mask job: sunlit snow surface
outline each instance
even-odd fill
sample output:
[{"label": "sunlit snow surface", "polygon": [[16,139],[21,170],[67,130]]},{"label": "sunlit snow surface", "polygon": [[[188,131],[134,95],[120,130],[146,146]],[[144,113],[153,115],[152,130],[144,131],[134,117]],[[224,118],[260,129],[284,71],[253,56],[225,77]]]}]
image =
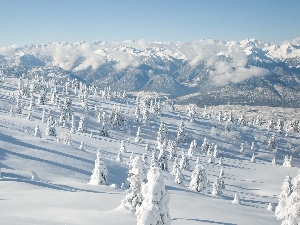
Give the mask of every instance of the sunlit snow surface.
[{"label": "sunlit snow surface", "polygon": [[[124,197],[124,190],[119,187],[127,179],[128,163],[132,150],[137,155],[141,156],[145,151],[146,142],[150,143],[151,148],[155,149],[157,132],[161,121],[168,124],[169,138],[175,140],[177,128],[181,120],[185,121],[188,137],[188,143],[178,149],[179,154],[181,149],[187,151],[192,140],[196,139],[200,147],[204,137],[218,145],[224,163],[221,167],[217,162],[213,164],[207,163],[207,155],[201,154],[201,165],[205,166],[209,182],[207,191],[203,193],[198,193],[188,190],[191,171],[183,171],[184,179],[183,184],[176,184],[173,176],[164,171],[166,188],[170,195],[169,209],[173,225],[207,224],[212,225],[257,224],[272,225],[281,223],[275,219],[273,212],[267,211],[267,207],[270,202],[277,205],[277,197],[280,192],[281,185],[286,175],[295,176],[299,165],[299,155],[293,154],[293,168],[282,167],[284,155],[291,154],[291,147],[300,145],[299,133],[291,133],[287,137],[283,134],[279,134],[274,130],[270,131],[266,129],[266,123],[263,127],[253,126],[236,126],[235,135],[226,135],[225,123],[220,123],[215,119],[202,118],[199,111],[194,122],[189,122],[185,111],[163,109],[163,116],[153,115],[150,125],[141,127],[143,141],[139,144],[134,141],[137,127],[134,123],[135,100],[107,100],[90,94],[89,105],[91,110],[86,118],[88,133],[76,133],[71,135],[71,144],[67,145],[57,141],[55,137],[48,137],[44,135],[46,124],[41,122],[42,109],[50,109],[55,119],[59,119],[60,113],[56,106],[50,104],[39,106],[33,111],[33,121],[27,121],[29,99],[24,98],[20,101],[24,104],[23,114],[10,117],[9,111],[12,103],[8,92],[17,94],[17,86],[11,82],[17,78],[6,78],[3,87],[0,87],[0,165],[3,177],[0,181],[0,224],[9,225],[95,225],[102,224],[131,225],[136,224],[136,216],[120,206],[121,201]],[[94,105],[98,105],[105,111],[109,113],[114,104],[121,106],[122,111],[129,121],[130,133],[125,128],[122,132],[115,128],[109,131],[111,137],[103,137],[99,135],[100,124],[97,123],[92,110]],[[101,185],[97,186],[88,184],[94,165],[97,148],[101,151],[108,169],[109,185]],[[222,167],[225,172],[225,189],[222,195],[217,197],[211,195],[213,181],[219,174]],[[267,147],[268,139],[275,131],[278,142],[277,165],[270,165],[273,155]],[[75,111],[76,126],[78,126],[79,116],[86,114],[82,111],[78,98],[70,91]],[[125,140],[127,152],[122,156],[125,162],[121,163],[116,162],[121,140]],[[256,163],[249,162],[253,154],[250,149],[251,142],[255,142]],[[43,138],[34,137],[34,129],[37,124],[43,133]],[[241,205],[235,205],[231,203],[236,192],[240,195]],[[244,157],[239,155],[241,142],[245,142],[246,153]],[[42,181],[31,181],[31,170],[37,173]],[[65,128],[57,127],[57,133],[69,132],[69,123]],[[275,108],[272,116],[265,112],[265,117],[277,117]],[[79,146],[82,141],[86,144],[84,150],[80,150]],[[196,157],[192,157],[191,168],[194,169]],[[117,184],[117,188],[113,188],[110,184]],[[299,114],[299,110],[294,110],[295,115]],[[169,161],[169,169],[174,162]],[[147,152],[150,161],[151,152]],[[285,116],[292,117],[291,112]],[[90,132],[94,134],[90,139]]]}]

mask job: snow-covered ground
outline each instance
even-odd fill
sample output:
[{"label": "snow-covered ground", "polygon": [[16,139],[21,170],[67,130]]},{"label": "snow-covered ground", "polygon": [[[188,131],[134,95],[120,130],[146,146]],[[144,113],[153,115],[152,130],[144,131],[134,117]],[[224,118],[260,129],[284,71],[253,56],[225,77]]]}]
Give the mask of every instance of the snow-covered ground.
[{"label": "snow-covered ground", "polygon": [[[23,113],[10,116],[10,107],[16,105],[10,97],[12,93],[18,95],[17,78],[7,77],[0,89],[0,166],[3,177],[0,181],[0,224],[7,225],[64,225],[85,225],[102,224],[131,225],[136,224],[136,216],[119,205],[125,196],[121,184],[126,182],[128,170],[128,162],[132,153],[136,156],[147,153],[150,164],[151,152],[145,151],[145,145],[149,141],[151,149],[155,149],[157,133],[161,121],[167,124],[169,132],[168,139],[175,140],[178,126],[182,119],[185,124],[188,138],[186,144],[178,148],[178,155],[182,151],[188,152],[190,142],[195,138],[200,148],[204,138],[218,145],[224,165],[219,165],[217,158],[215,163],[208,163],[206,154],[200,153],[200,165],[205,166],[209,184],[205,192],[200,193],[189,190],[190,177],[195,166],[196,156],[191,157],[191,169],[183,172],[184,180],[181,185],[174,182],[175,176],[169,175],[174,161],[169,161],[169,172],[163,171],[166,188],[170,195],[169,210],[173,225],[209,224],[228,225],[240,224],[244,225],[261,224],[268,225],[281,224],[276,219],[273,212],[266,210],[270,201],[275,206],[278,202],[281,185],[286,175],[296,176],[299,164],[299,153],[293,153],[293,167],[282,167],[284,155],[292,155],[292,149],[297,150],[300,143],[299,133],[291,132],[286,136],[284,132],[278,133],[276,129],[268,130],[266,125],[242,125],[230,124],[230,131],[224,129],[228,122],[218,122],[216,118],[204,118],[198,112],[194,122],[190,122],[186,112],[177,110],[173,111],[164,106],[161,116],[152,114],[150,124],[141,127],[142,142],[135,142],[135,135],[138,128],[134,121],[135,99],[119,100],[109,100],[90,94],[88,103],[90,112],[86,114],[81,108],[78,96],[74,96],[73,90],[70,91],[75,113],[76,127],[80,116],[85,116],[88,133],[77,132],[71,135],[71,144],[65,144],[54,137],[45,136],[46,124],[42,122],[42,109],[50,110],[53,117],[58,120],[60,115],[59,109],[48,101],[46,105],[37,105],[33,112],[32,120],[27,120],[29,99],[22,97]],[[119,107],[128,120],[128,128],[121,131],[117,128],[109,129],[109,137],[100,136],[99,130],[101,126],[97,121],[93,111],[95,104],[109,114],[115,103]],[[108,169],[108,185],[89,185],[97,149],[101,152]],[[223,167],[225,174],[225,188],[220,196],[212,196],[212,184]],[[265,111],[263,107],[258,109],[263,111],[264,118],[278,119],[278,113],[286,112],[283,108]],[[116,162],[121,140],[125,141],[127,152],[123,156],[124,162]],[[269,139],[274,132],[276,133],[277,154],[273,153],[267,147]],[[67,136],[70,128],[68,122],[65,127],[56,127],[58,136]],[[287,118],[299,117],[298,109],[288,110]],[[37,124],[43,133],[42,137],[34,137],[34,129]],[[231,204],[235,194],[240,195],[241,205]],[[240,144],[245,142],[245,156],[240,155]],[[31,180],[31,171],[39,175],[40,181]],[[277,159],[277,165],[270,164],[275,154]],[[246,109],[245,118],[248,110],[252,117],[257,111]],[[256,157],[256,164],[250,161],[253,152]],[[254,151],[249,149],[253,141],[255,145]],[[79,148],[81,142],[84,142],[84,149]],[[236,107],[236,118],[240,109]]]}]

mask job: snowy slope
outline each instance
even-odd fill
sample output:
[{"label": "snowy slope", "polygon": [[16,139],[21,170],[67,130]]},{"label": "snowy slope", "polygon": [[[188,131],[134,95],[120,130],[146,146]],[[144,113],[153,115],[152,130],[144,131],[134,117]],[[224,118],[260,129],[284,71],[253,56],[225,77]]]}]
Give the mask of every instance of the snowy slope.
[{"label": "snowy slope", "polygon": [[[4,83],[0,90],[0,165],[3,177],[0,181],[0,218],[1,224],[9,225],[22,224],[30,225],[37,224],[72,224],[76,225],[111,224],[136,224],[136,216],[120,206],[121,201],[124,197],[124,191],[120,185],[126,181],[128,169],[127,163],[132,153],[136,155],[149,154],[149,163],[151,152],[146,152],[145,147],[146,142],[150,143],[151,148],[155,149],[157,132],[161,121],[168,124],[170,140],[175,140],[177,128],[181,120],[185,121],[188,138],[187,144],[180,147],[178,152],[183,151],[187,152],[190,143],[194,138],[201,145],[204,137],[217,144],[224,162],[223,166],[213,163],[208,163],[206,155],[202,153],[200,157],[201,165],[205,166],[209,182],[208,190],[199,194],[188,189],[191,173],[194,168],[196,157],[191,157],[191,171],[183,171],[184,177],[184,184],[176,184],[172,175],[163,171],[166,187],[170,195],[170,202],[169,207],[173,225],[206,224],[246,224],[281,224],[274,216],[274,212],[266,211],[268,203],[277,204],[277,197],[280,192],[281,183],[286,175],[295,176],[299,165],[299,154],[293,154],[294,166],[290,168],[281,166],[285,154],[291,154],[292,147],[299,148],[299,133],[293,132],[286,136],[276,133],[278,150],[276,154],[278,165],[271,165],[271,161],[274,155],[266,146],[269,138],[275,130],[266,130],[266,124],[259,126],[255,125],[247,126],[232,125],[231,133],[224,130],[226,122],[218,122],[215,116],[211,119],[202,117],[202,111],[198,111],[194,122],[190,122],[185,110],[178,106],[175,111],[171,111],[167,105],[163,108],[162,115],[151,114],[151,121],[149,125],[141,127],[143,141],[137,144],[134,140],[137,127],[134,122],[135,98],[129,98],[125,100],[115,99],[107,100],[91,93],[88,100],[90,112],[86,113],[82,110],[79,101],[79,97],[74,95],[75,90],[71,89],[70,93],[75,111],[76,127],[81,115],[85,115],[88,133],[77,132],[71,135],[71,144],[64,144],[53,137],[45,136],[46,124],[41,121],[42,109],[50,110],[55,119],[59,119],[60,112],[57,107],[48,101],[47,105],[38,105],[33,112],[33,121],[26,120],[28,112],[29,98],[22,98],[23,110],[22,114],[10,117],[10,108],[16,104],[10,97],[13,93],[17,96],[18,91],[17,87],[18,79],[11,76],[4,78]],[[121,131],[116,128],[109,130],[110,136],[104,137],[99,135],[100,124],[96,122],[93,112],[95,104],[108,113],[116,105],[120,106],[123,113],[128,120],[128,129]],[[97,148],[101,151],[109,172],[109,185],[103,185],[95,186],[87,184],[93,169]],[[222,167],[225,172],[225,190],[221,196],[211,196],[213,181],[219,173]],[[267,111],[262,107],[264,121],[270,118],[277,119],[284,109],[275,109]],[[124,155],[125,162],[119,164],[116,160],[121,140],[125,140],[127,151]],[[251,142],[255,142],[256,163],[249,162],[253,152],[250,149]],[[69,123],[64,127],[56,127],[58,134],[69,134]],[[245,141],[246,151],[245,157],[239,154],[240,143]],[[241,198],[241,205],[232,204],[233,197],[237,192]],[[247,119],[256,116],[257,111],[250,108],[245,115]],[[34,136],[34,129],[37,124],[43,133],[42,138]],[[36,172],[42,181],[31,181],[31,171]],[[233,112],[236,119],[240,114],[240,108],[233,106]],[[296,109],[289,111],[289,116],[298,115],[299,111]],[[79,149],[80,141],[85,143],[84,149]],[[169,161],[169,168],[172,168],[173,161]],[[117,188],[112,187],[111,184],[116,184]],[[50,83],[48,89],[54,86]],[[59,86],[59,93],[63,87]]]}]

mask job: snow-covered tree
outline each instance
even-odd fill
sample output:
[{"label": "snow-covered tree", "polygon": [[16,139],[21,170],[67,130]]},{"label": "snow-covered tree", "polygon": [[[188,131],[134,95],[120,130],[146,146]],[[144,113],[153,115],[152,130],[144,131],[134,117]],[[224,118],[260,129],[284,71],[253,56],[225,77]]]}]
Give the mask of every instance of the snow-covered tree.
[{"label": "snow-covered tree", "polygon": [[218,164],[222,166],[223,164],[223,159],[221,158],[219,158],[219,160]]},{"label": "snow-covered tree", "polygon": [[275,154],[271,162],[272,165],[276,165],[277,161],[276,163],[276,157]]},{"label": "snow-covered tree", "polygon": [[220,177],[216,177],[214,182],[212,186],[212,195],[220,195],[224,192],[222,192],[223,188],[222,186],[222,182],[220,181],[221,179]]},{"label": "snow-covered tree", "polygon": [[157,144],[158,148],[160,147],[167,138],[168,136],[168,128],[166,124],[162,122],[161,121],[159,129],[157,133]]},{"label": "snow-covered tree", "polygon": [[133,212],[137,212],[136,211],[141,205],[144,199],[141,192],[143,186],[146,180],[145,168],[142,160],[139,156],[135,156],[131,163],[131,168],[129,171],[127,180],[129,183],[129,187],[130,188],[125,191],[125,197],[122,201],[122,205],[127,209]]},{"label": "snow-covered tree", "polygon": [[141,142],[142,141],[141,134],[141,129],[139,126],[136,134],[135,141],[136,142]]},{"label": "snow-covered tree", "polygon": [[216,144],[214,147],[213,156],[214,158],[218,158],[219,156],[219,152],[218,147]]},{"label": "snow-covered tree", "polygon": [[158,165],[156,153],[157,152],[153,151],[151,157],[150,167],[158,167]]},{"label": "snow-covered tree", "polygon": [[255,156],[254,152],[253,154],[250,161],[254,163],[256,163]]},{"label": "snow-covered tree", "polygon": [[192,172],[191,179],[189,186],[189,190],[190,189],[194,191],[201,192],[205,190],[207,186],[207,179],[205,170],[203,166],[201,167],[200,165],[196,165],[194,171]]},{"label": "snow-covered tree", "polygon": [[168,171],[168,160],[167,153],[164,146],[162,145],[160,146],[160,150],[157,160],[158,166],[161,170]]},{"label": "snow-covered tree", "polygon": [[196,155],[197,151],[198,151],[197,142],[195,139],[190,143],[190,145],[187,155],[191,157]]},{"label": "snow-covered tree", "polygon": [[45,133],[46,136],[52,136],[56,137],[57,134],[56,131],[54,124],[51,125],[52,121],[51,123],[51,116],[48,118],[47,125]]},{"label": "snow-covered tree", "polygon": [[80,117],[80,119],[77,131],[85,133],[87,132],[87,130],[84,117]]},{"label": "snow-covered tree", "polygon": [[71,122],[70,133],[75,133],[76,131],[75,118],[75,117],[73,114],[72,117]]},{"label": "snow-covered tree", "polygon": [[142,195],[144,199],[141,206],[137,209],[136,213],[137,217],[137,225],[171,225],[171,219],[169,213],[169,197],[168,193],[165,189],[164,181],[163,176],[159,168],[153,167],[148,171],[147,178],[148,182],[142,187]]},{"label": "snow-covered tree", "polygon": [[109,135],[107,126],[105,122],[103,122],[100,129],[100,135],[106,137],[110,136]]},{"label": "snow-covered tree", "polygon": [[151,151],[151,148],[149,142],[147,142],[145,148],[146,151],[149,152]]},{"label": "snow-covered tree", "polygon": [[184,152],[182,152],[182,154],[179,164],[181,170],[190,170],[189,158],[188,158]]},{"label": "snow-covered tree", "polygon": [[188,108],[188,114],[190,122],[193,122],[195,120],[196,112],[195,105],[191,104],[190,104]]},{"label": "snow-covered tree", "polygon": [[32,120],[32,110],[30,110],[27,116],[26,120]]},{"label": "snow-covered tree", "polygon": [[[277,219],[284,220],[288,219],[288,215],[290,206],[289,203],[288,199],[291,194],[293,190],[292,180],[290,176],[286,176],[284,181],[282,184],[281,188],[281,192],[279,196],[279,201],[277,206],[275,210],[275,215]],[[282,224],[286,224],[285,223],[282,223]],[[286,223],[287,224],[289,224],[290,223]]]},{"label": "snow-covered tree", "polygon": [[176,139],[176,141],[178,144],[183,143],[183,144],[186,143],[187,139],[186,134],[185,125],[183,121],[182,120],[178,128]]},{"label": "snow-covered tree", "polygon": [[292,156],[288,157],[288,155],[286,155],[284,159],[283,166],[288,167],[292,167]]},{"label": "snow-covered tree", "polygon": [[15,113],[18,114],[22,114],[22,106],[20,98],[17,98],[16,106]]},{"label": "snow-covered tree", "polygon": [[80,148],[80,150],[84,150],[84,145],[85,147],[83,140],[82,142],[80,142],[79,150]]},{"label": "snow-covered tree", "polygon": [[244,143],[241,143],[240,150],[240,155],[244,156],[245,154],[245,148]]},{"label": "snow-covered tree", "polygon": [[239,204],[237,205],[241,204],[239,195],[237,194],[236,193],[232,202],[234,204]]},{"label": "snow-covered tree", "polygon": [[181,184],[183,181],[183,175],[181,170],[179,166],[177,166],[175,170],[175,182],[179,184]]},{"label": "snow-covered tree", "polygon": [[173,158],[177,157],[177,146],[175,141],[169,140],[168,141],[167,148],[169,152],[169,159],[173,159]]},{"label": "snow-covered tree", "polygon": [[206,138],[207,137],[205,137],[201,146],[201,152],[205,153],[206,154],[208,150],[209,146],[209,144]]},{"label": "snow-covered tree", "polygon": [[93,172],[92,170],[92,175],[91,175],[89,184],[96,185],[107,184],[108,182],[108,171],[106,165],[102,159],[102,158],[101,154],[99,150],[97,150],[97,157],[95,161],[95,166]]},{"label": "snow-covered tree", "polygon": [[36,125],[34,135],[36,137],[41,137],[41,132],[38,125]]},{"label": "snow-covered tree", "polygon": [[273,133],[268,142],[268,147],[267,145],[268,149],[269,149],[273,152],[277,151],[276,150],[276,138],[275,133]]},{"label": "snow-covered tree", "polygon": [[123,162],[123,160],[122,151],[119,151],[117,157],[116,161],[119,162]]},{"label": "snow-covered tree", "polygon": [[121,140],[120,147],[119,151],[123,153],[126,153],[126,151],[127,153],[125,144],[124,140]]},{"label": "snow-covered tree", "polygon": [[143,163],[146,165],[148,165],[148,155],[145,153],[143,153],[142,158]]}]

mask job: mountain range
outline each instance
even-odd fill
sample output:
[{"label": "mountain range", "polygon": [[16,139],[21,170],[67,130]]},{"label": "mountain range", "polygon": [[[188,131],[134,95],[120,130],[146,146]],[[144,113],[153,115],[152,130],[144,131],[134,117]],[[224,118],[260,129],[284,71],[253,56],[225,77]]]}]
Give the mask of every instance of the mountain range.
[{"label": "mountain range", "polygon": [[300,107],[300,85],[300,37],[290,42],[284,42],[280,44],[274,44],[253,39],[247,39],[240,41],[232,41],[228,42],[209,39],[204,39],[192,42],[152,42],[128,40],[121,42],[105,42],[101,41],[72,43],[68,42],[56,42],[45,44],[33,44],[20,47],[13,46],[5,47],[0,47],[0,65],[21,68],[42,67],[40,68],[54,67],[76,76],[89,84],[97,85],[102,88],[110,86],[112,90],[141,91],[154,91],[165,94],[171,99],[181,104],[192,103],[202,106],[207,105],[233,104],[250,105],[261,105],[291,107]]}]

